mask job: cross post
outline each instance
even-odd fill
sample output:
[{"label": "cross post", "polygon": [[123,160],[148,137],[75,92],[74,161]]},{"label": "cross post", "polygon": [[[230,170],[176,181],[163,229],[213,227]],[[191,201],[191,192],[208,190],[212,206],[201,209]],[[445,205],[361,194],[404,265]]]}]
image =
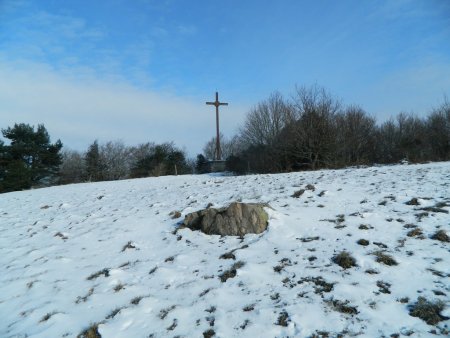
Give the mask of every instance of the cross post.
[{"label": "cross post", "polygon": [[215,160],[221,161],[220,133],[219,130],[219,106],[223,105],[227,107],[228,103],[220,102],[219,101],[218,96],[218,92],[216,92],[215,95],[215,101],[213,102],[206,102],[207,105],[214,105],[216,108],[216,141]]}]

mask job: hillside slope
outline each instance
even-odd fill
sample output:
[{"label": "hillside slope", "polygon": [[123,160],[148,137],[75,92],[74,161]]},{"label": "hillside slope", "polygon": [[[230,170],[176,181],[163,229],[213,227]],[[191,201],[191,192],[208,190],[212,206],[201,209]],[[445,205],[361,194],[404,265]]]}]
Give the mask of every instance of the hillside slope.
[{"label": "hillside slope", "polygon": [[[202,175],[154,178],[63,186],[0,195],[0,337],[75,337],[90,327],[96,327],[102,337],[227,337],[316,337],[353,336],[378,337],[447,335],[450,325],[450,272],[450,243],[445,241],[450,229],[450,163],[423,164],[235,177]],[[260,235],[248,235],[243,238],[211,236],[185,229],[174,232],[182,218],[172,219],[169,213],[180,210],[182,215],[205,207],[209,202],[218,207],[233,201],[266,202],[271,206],[268,231]],[[332,258],[344,250],[355,259],[356,266],[345,269],[334,262]],[[420,311],[428,313],[429,324],[416,316]],[[231,271],[230,278],[223,283],[219,277],[224,271]],[[291,197],[299,189],[306,189],[299,198]],[[432,312],[424,299],[435,305],[437,313]],[[431,238],[439,229],[440,233],[440,240]],[[419,297],[422,308],[413,308]]]}]

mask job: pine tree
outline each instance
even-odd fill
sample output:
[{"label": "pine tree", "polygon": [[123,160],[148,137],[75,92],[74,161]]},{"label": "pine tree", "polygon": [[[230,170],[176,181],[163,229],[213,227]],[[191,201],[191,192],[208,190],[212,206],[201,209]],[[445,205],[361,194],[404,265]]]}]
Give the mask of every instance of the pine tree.
[{"label": "pine tree", "polygon": [[34,127],[27,124],[15,124],[13,128],[9,127],[1,131],[5,138],[10,140],[10,145],[0,144],[0,191],[3,192],[27,189],[36,186],[49,185],[56,179],[61,161],[60,151],[62,147],[61,140],[51,145],[49,135],[44,125],[38,125],[37,130],[34,132]]},{"label": "pine tree", "polygon": [[85,157],[85,161],[87,180],[90,181],[99,181],[103,180],[103,167],[102,162],[100,156],[99,145],[96,139],[89,147],[86,153]]}]

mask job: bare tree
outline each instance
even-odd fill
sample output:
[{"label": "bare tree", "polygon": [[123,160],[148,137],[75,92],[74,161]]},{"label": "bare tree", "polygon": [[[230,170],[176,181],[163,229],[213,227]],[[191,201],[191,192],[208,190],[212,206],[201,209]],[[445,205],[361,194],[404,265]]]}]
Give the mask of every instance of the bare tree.
[{"label": "bare tree", "polygon": [[337,129],[336,138],[336,161],[338,165],[365,164],[369,163],[374,159],[375,143],[376,122],[373,117],[368,116],[366,112],[359,106],[350,106],[345,109],[345,112],[336,116]]},{"label": "bare tree", "polygon": [[[232,139],[228,139],[220,132],[220,139],[222,158],[226,159],[230,156],[237,154],[241,148],[241,143],[239,137],[235,135]],[[206,159],[213,159],[215,154],[216,148],[216,137],[211,138],[205,145],[203,149],[203,153]]]},{"label": "bare tree", "polygon": [[104,180],[116,180],[123,179],[129,177],[129,175],[131,164],[131,149],[124,145],[123,141],[110,141],[100,146],[99,154],[101,163],[103,163],[104,167],[103,176]]},{"label": "bare tree", "polygon": [[432,159],[437,160],[450,160],[450,103],[445,97],[444,103],[438,108],[433,110],[429,116],[427,122],[427,128],[429,139],[429,143],[431,147],[432,155]]},{"label": "bare tree", "polygon": [[59,177],[59,184],[64,184],[79,183],[84,181],[85,175],[85,164],[83,156],[80,152],[73,150],[67,149],[63,149],[62,154],[62,163],[60,168]]},{"label": "bare tree", "polygon": [[273,92],[268,99],[257,104],[248,114],[243,127],[240,132],[241,138],[246,146],[273,146],[280,132],[290,123],[294,120],[293,106],[287,102],[279,92]]},{"label": "bare tree", "polygon": [[325,167],[332,164],[336,143],[336,115],[341,109],[341,105],[339,101],[333,97],[323,88],[317,86],[313,86],[309,88],[303,87],[297,87],[295,95],[293,99],[297,120],[289,125],[285,134],[287,149],[289,153],[289,157],[293,158],[297,165],[308,164],[313,170],[319,167]]}]

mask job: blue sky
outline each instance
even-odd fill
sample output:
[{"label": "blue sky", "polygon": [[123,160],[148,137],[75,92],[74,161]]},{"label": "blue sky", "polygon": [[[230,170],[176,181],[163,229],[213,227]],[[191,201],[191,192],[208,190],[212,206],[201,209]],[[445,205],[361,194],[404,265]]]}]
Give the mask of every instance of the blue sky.
[{"label": "blue sky", "polygon": [[102,141],[121,139],[129,145],[149,141],[174,141],[193,155],[200,152],[204,143],[214,135],[215,123],[213,109],[203,103],[212,99],[216,90],[231,105],[222,109],[221,119],[224,135],[231,136],[237,131],[250,108],[276,89],[289,98],[296,85],[322,85],[346,104],[358,104],[381,121],[402,111],[424,115],[443,101],[444,95],[450,96],[450,2],[445,0],[332,1],[268,0],[231,1],[113,0],[106,1],[60,0],[0,0],[0,126],[4,128],[16,122],[44,123],[53,138],[60,138],[67,147],[83,150],[96,138]]}]

